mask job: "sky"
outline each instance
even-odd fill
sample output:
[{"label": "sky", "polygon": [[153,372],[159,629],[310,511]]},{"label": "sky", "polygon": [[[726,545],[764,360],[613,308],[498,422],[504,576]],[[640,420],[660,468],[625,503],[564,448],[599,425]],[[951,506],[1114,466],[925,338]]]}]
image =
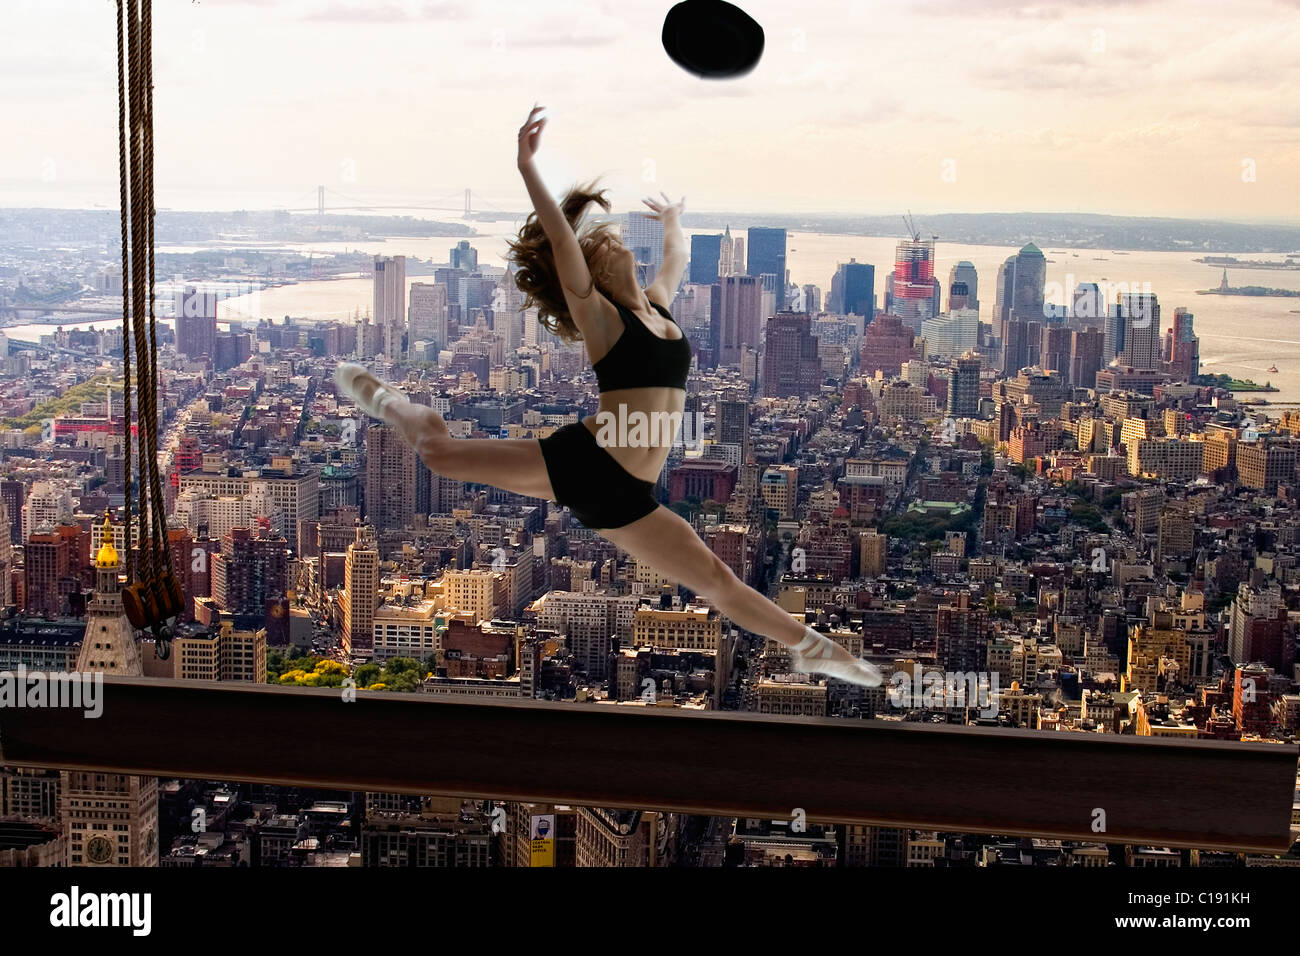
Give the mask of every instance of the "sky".
[{"label": "sky", "polygon": [[[640,197],[663,190],[693,210],[816,213],[1075,212],[1300,222],[1300,0],[891,0],[738,0],[765,29],[766,47],[760,66],[741,79],[704,81],[681,70],[664,53],[659,36],[670,2],[632,0],[157,0],[153,14],[157,204],[164,208],[314,208],[316,187],[369,203],[460,205],[469,187],[479,208],[526,209],[528,201],[515,165],[517,131],[535,101],[548,108],[537,164],[553,193],[595,175],[612,188],[616,209],[641,208]],[[5,0],[6,29],[0,37],[0,123],[9,138],[0,152],[0,206],[117,206],[115,0]]]}]

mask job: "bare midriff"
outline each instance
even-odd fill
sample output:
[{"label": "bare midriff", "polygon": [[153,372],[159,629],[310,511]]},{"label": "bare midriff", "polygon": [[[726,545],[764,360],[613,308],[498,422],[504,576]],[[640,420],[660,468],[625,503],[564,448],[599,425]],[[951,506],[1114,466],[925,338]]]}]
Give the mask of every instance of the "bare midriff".
[{"label": "bare midriff", "polygon": [[[638,387],[610,390],[600,394],[598,416],[585,416],[583,423],[600,442],[604,420],[612,423],[603,430],[609,440],[601,442],[602,447],[630,474],[645,481],[656,481],[670,450],[672,438],[680,438],[686,393],[683,389],[670,387]],[[638,418],[646,424],[639,436],[633,428]],[[670,420],[678,427],[665,429],[663,423]],[[620,436],[620,420],[626,424]]]}]

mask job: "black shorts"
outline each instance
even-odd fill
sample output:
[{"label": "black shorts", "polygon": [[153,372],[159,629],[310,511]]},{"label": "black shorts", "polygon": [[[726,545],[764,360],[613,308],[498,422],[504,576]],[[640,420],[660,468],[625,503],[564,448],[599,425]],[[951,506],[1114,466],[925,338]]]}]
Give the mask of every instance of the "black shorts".
[{"label": "black shorts", "polygon": [[659,506],[654,494],[654,483],[633,476],[597,443],[596,436],[579,421],[562,427],[539,441],[553,492],[558,503],[569,508],[578,521],[592,530],[622,527],[648,515]]}]

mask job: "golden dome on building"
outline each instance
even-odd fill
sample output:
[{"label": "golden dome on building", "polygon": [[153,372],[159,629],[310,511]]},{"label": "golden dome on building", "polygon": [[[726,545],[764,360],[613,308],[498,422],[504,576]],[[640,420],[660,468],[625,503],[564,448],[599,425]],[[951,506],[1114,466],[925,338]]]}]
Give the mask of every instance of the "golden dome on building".
[{"label": "golden dome on building", "polygon": [[103,530],[103,540],[96,556],[95,565],[97,569],[113,569],[119,567],[119,555],[113,543],[113,532],[109,513],[106,509]]}]

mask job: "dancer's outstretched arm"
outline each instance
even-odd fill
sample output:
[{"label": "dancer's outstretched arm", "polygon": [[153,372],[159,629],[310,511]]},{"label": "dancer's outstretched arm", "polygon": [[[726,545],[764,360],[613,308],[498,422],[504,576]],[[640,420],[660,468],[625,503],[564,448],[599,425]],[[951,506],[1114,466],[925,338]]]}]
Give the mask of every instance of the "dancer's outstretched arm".
[{"label": "dancer's outstretched arm", "polygon": [[684,197],[675,204],[662,192],[666,205],[648,197],[642,200],[651,210],[648,217],[662,221],[664,234],[662,248],[662,262],[653,281],[645,290],[647,297],[652,301],[666,308],[671,305],[688,262],[685,237],[680,225],[680,217],[684,209]]},{"label": "dancer's outstretched arm", "polygon": [[592,342],[592,331],[598,335],[604,324],[603,304],[598,296],[592,295],[593,285],[587,262],[575,233],[559,206],[546,187],[533,161],[546,120],[537,116],[543,108],[535,105],[525,125],[520,128],[517,164],[540,223],[551,245],[564,296],[575,324],[586,341]]}]

